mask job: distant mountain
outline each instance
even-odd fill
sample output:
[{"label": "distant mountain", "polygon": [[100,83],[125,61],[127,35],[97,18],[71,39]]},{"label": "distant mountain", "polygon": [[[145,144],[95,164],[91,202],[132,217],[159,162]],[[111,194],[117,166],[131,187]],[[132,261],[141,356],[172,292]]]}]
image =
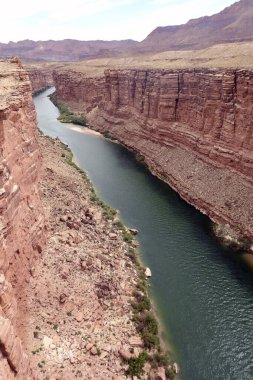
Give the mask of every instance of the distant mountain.
[{"label": "distant mountain", "polygon": [[63,61],[61,62],[75,61],[88,58],[95,58],[113,56],[117,56],[128,51],[129,49],[134,47],[138,43],[132,40],[112,41],[94,40],[96,41],[83,41],[68,39],[57,41],[52,40],[46,41],[37,41],[27,40],[16,42],[10,42],[7,44],[0,43],[0,56],[18,56],[27,61]]},{"label": "distant mountain", "polygon": [[219,13],[212,16],[207,16],[191,20],[187,23],[182,25],[159,27],[150,33],[137,47],[138,52],[154,52],[174,50],[189,50],[205,48],[215,44],[224,43],[253,41],[253,0],[241,0],[226,8]]},{"label": "distant mountain", "polygon": [[18,56],[27,61],[58,61],[65,62],[96,58],[114,57],[175,50],[192,50],[205,48],[217,44],[253,41],[253,0],[240,0],[219,13],[212,16],[207,16],[191,20],[187,23],[182,25],[159,27],[153,31],[141,42],[137,42],[132,40],[112,41],[105,41],[101,40],[91,41],[81,41],[68,39],[57,41],[37,41],[27,40],[16,42],[10,42],[7,44],[0,43],[0,56]]}]

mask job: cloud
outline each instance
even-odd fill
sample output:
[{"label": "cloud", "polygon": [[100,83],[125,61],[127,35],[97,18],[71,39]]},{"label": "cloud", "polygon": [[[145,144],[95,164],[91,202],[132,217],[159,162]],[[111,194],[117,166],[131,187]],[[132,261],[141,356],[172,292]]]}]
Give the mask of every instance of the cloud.
[{"label": "cloud", "polygon": [[[19,1],[13,0],[8,0],[1,7],[0,41],[6,42],[10,40],[18,40],[26,38],[35,39],[43,39],[46,34],[49,38],[49,32],[53,31],[62,36],[61,38],[67,38],[66,34],[67,30],[72,30],[72,36],[76,29],[74,21],[82,18],[84,19],[90,16],[94,16],[103,12],[131,4],[134,0],[105,0],[72,0],[68,1],[60,0],[38,0],[40,1],[28,0]],[[42,30],[43,26],[51,29]],[[65,33],[62,27],[65,24]],[[57,25],[59,28],[59,32],[57,32]],[[50,38],[55,38],[53,34]],[[83,24],[82,28],[86,28]]]},{"label": "cloud", "polygon": [[8,0],[1,7],[1,23],[5,19],[11,21],[13,25],[15,20],[19,22],[23,18],[27,18],[42,14],[47,15],[48,18],[52,20],[70,20],[76,17],[86,16],[92,14],[100,12],[127,4],[131,4],[134,0],[121,0],[120,2],[116,0],[72,0],[68,1],[60,0],[43,0],[39,1],[29,0],[18,1],[14,0]]},{"label": "cloud", "polygon": [[60,20],[61,21],[70,21],[76,18],[84,17],[102,12],[106,10],[112,9],[116,7],[121,7],[128,4],[130,4],[133,2],[130,0],[121,0],[120,2],[116,0],[95,0],[97,1],[91,0],[71,0],[71,7],[56,7],[54,6],[51,10],[49,14],[49,18],[56,21]]},{"label": "cloud", "polygon": [[[73,11],[78,12],[78,11],[82,14],[86,13],[87,14],[91,12],[97,12],[107,8],[111,8],[119,4],[117,0],[73,0],[69,1],[59,0],[47,0],[39,1],[29,0],[25,0],[18,2],[15,0],[9,0],[5,4],[1,10],[1,13],[12,18],[30,16],[39,13],[49,13],[53,14],[62,12],[71,14]],[[123,4],[125,1],[123,0]]]}]

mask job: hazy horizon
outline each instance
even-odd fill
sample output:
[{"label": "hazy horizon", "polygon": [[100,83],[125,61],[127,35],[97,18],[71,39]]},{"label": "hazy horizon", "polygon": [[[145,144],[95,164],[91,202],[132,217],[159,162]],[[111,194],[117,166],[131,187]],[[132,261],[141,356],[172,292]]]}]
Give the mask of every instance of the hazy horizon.
[{"label": "hazy horizon", "polygon": [[130,39],[141,41],[158,26],[176,25],[183,24],[191,19],[218,13],[226,7],[236,2],[235,0],[209,0],[208,3],[198,0],[145,0],[141,1],[133,0],[84,0],[72,0],[71,3],[60,0],[46,0],[36,4],[31,0],[24,0],[18,3],[14,0],[9,0],[1,9],[2,15],[0,29],[1,35],[0,42],[4,43],[21,41],[27,39],[37,41],[72,39],[81,40],[125,40]]}]

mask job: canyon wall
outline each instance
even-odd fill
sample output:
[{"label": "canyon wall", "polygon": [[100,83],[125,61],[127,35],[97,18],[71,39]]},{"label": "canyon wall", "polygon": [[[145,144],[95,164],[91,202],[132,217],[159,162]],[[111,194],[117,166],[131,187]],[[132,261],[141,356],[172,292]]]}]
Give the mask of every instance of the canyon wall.
[{"label": "canyon wall", "polygon": [[33,94],[35,95],[39,93],[48,87],[53,86],[53,69],[49,67],[45,66],[46,67],[38,67],[30,65],[29,66],[27,65],[26,67],[32,87]]},{"label": "canyon wall", "polygon": [[184,199],[209,216],[215,222],[227,224],[253,238],[253,149],[253,72],[245,70],[211,70],[207,69],[161,70],[106,70],[104,76],[90,78],[79,72],[63,70],[54,73],[54,78],[58,100],[67,104],[73,110],[85,113],[90,124],[101,131],[110,131],[121,143],[143,156],[151,171],[173,187]]},{"label": "canyon wall", "polygon": [[18,318],[18,305],[22,290],[28,282],[34,260],[39,256],[45,243],[45,219],[37,187],[39,172],[41,165],[41,155],[38,147],[36,121],[36,115],[32,99],[31,85],[27,73],[16,58],[8,60],[0,60],[0,87],[1,91],[0,100],[0,241],[0,379],[20,379],[24,380],[35,378],[30,369],[28,358],[22,347],[22,331],[17,331],[16,322]]}]

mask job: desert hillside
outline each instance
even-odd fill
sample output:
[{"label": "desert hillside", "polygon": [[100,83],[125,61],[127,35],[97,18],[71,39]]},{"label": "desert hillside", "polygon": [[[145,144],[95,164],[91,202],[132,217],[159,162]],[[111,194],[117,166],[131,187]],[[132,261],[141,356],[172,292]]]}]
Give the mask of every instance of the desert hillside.
[{"label": "desert hillside", "polygon": [[206,16],[196,19],[191,20],[187,23],[182,25],[159,27],[150,33],[138,46],[138,52],[150,52],[172,50],[186,50],[206,48],[215,44],[249,41],[253,41],[253,25],[252,21],[253,15],[253,5],[252,0],[241,0],[233,4],[219,13],[212,16]]}]

